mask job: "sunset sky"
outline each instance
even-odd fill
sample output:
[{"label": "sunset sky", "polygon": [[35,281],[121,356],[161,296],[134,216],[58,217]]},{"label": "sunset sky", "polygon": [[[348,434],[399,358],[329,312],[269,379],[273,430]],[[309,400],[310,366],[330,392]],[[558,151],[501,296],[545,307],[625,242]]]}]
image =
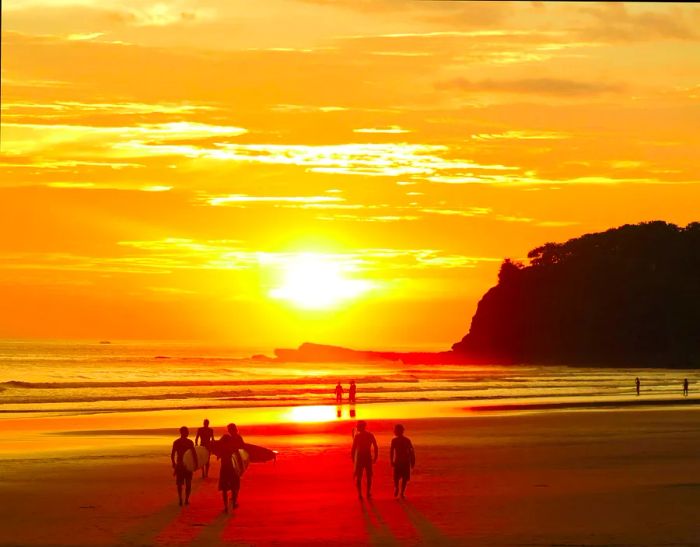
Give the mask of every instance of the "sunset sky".
[{"label": "sunset sky", "polygon": [[465,334],[479,298],[493,284],[502,258],[522,259],[536,246],[623,224],[656,219],[682,224],[700,219],[700,7],[692,4],[644,3],[438,2],[283,0],[249,1],[9,0],[2,3],[2,136],[0,166],[0,337],[204,340],[260,348],[312,341],[362,347],[447,347]]}]

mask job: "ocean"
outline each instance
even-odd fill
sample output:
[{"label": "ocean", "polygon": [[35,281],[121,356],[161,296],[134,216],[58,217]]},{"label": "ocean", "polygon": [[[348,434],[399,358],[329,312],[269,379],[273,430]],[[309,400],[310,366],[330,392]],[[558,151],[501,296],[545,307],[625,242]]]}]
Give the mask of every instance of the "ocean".
[{"label": "ocean", "polygon": [[352,378],[358,384],[358,404],[442,402],[452,403],[460,409],[492,405],[534,405],[541,402],[622,401],[635,399],[635,377],[642,378],[642,399],[682,397],[682,380],[687,376],[691,383],[691,398],[700,376],[697,371],[658,369],[581,368],[565,366],[431,365],[320,363],[279,363],[250,359],[254,353],[272,353],[268,351],[178,343],[114,342],[110,343],[11,341],[0,341],[0,419],[21,416],[48,416],[141,411],[215,409],[336,404],[333,391],[338,380],[347,388]]}]

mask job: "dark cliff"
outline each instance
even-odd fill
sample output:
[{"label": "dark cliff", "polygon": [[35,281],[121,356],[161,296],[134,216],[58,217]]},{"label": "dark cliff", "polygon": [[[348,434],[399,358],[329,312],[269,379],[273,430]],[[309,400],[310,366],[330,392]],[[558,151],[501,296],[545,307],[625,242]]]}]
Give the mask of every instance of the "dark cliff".
[{"label": "dark cliff", "polygon": [[561,243],[548,243],[528,253],[529,265],[520,264],[507,259],[502,264],[497,285],[489,290],[480,301],[469,332],[461,341],[453,345],[453,351],[471,359],[506,362],[689,367],[700,366],[700,222],[683,227],[659,221],[627,225],[600,233],[590,234]]}]

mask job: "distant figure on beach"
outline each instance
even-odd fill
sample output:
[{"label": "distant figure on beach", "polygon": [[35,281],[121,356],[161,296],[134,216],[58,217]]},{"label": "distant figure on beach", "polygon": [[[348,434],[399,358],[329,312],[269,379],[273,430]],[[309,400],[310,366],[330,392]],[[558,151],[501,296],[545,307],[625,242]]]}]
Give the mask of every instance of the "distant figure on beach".
[{"label": "distant figure on beach", "polygon": [[[194,458],[195,467],[197,467],[197,457],[192,440],[188,439],[189,430],[186,426],[182,426],[179,431],[181,436],[174,441],[171,453],[171,460],[176,480],[177,489],[179,500],[179,505],[183,506],[182,491],[183,482],[186,486],[185,497],[185,505],[189,505],[189,497],[191,492],[192,472],[187,470],[183,461],[184,456],[188,450],[192,450]],[[177,454],[177,460],[174,458]]]},{"label": "distant figure on beach", "polygon": [[364,470],[366,476],[366,497],[371,500],[371,490],[373,470],[373,463],[376,463],[378,456],[378,446],[374,435],[366,430],[367,424],[363,420],[357,422],[357,432],[354,436],[351,452],[351,458],[354,463],[354,475],[356,479],[356,485],[358,493],[358,498],[362,501],[362,475]]},{"label": "distant figure on beach", "polygon": [[243,469],[243,463],[238,449],[244,448],[244,442],[235,424],[232,423],[227,425],[227,433],[223,435],[217,444],[217,450],[221,463],[218,489],[221,490],[224,507],[224,512],[228,513],[228,491],[231,491],[231,507],[234,508],[238,507],[237,500],[240,488],[240,477],[234,466],[233,458],[237,458],[238,469]]},{"label": "distant figure on beach", "polygon": [[[214,440],[214,434],[213,429],[209,427],[209,420],[205,419],[203,422],[203,426],[198,429],[195,440],[195,447],[199,444],[207,449],[211,454],[212,443]],[[207,478],[209,470],[209,455],[206,462],[202,467],[202,478]]]},{"label": "distant figure on beach", "polygon": [[688,396],[689,388],[689,382],[687,378],[685,378],[683,382],[683,394],[686,398]]},{"label": "distant figure on beach", "polygon": [[636,393],[638,397],[640,394],[640,388],[641,382],[638,376],[635,381],[636,387]]},{"label": "distant figure on beach", "polygon": [[335,387],[336,403],[339,403],[338,404],[342,403],[343,388],[339,381]]},{"label": "distant figure on beach", "polygon": [[356,401],[356,394],[357,388],[356,384],[354,380],[351,380],[349,388],[349,403],[354,404]]},{"label": "distant figure on beach", "polygon": [[397,424],[394,428],[395,437],[392,439],[390,451],[390,461],[394,471],[393,475],[394,481],[394,497],[398,497],[399,493],[399,483],[401,480],[401,487],[400,492],[401,498],[405,498],[405,491],[407,484],[410,479],[410,473],[415,465],[415,453],[411,440],[404,436],[405,427],[401,424]]}]

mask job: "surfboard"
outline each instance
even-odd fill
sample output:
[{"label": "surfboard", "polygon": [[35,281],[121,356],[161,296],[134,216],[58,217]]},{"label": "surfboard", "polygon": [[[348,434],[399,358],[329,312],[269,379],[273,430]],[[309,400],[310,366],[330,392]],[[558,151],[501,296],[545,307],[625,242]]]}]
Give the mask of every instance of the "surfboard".
[{"label": "surfboard", "polygon": [[207,462],[209,457],[209,453],[208,449],[202,446],[196,446],[195,449],[197,457],[197,466],[195,467],[194,457],[192,451],[188,450],[183,457],[183,463],[185,467],[188,471],[193,472],[199,469]]},{"label": "surfboard", "polygon": [[239,477],[243,475],[248,467],[250,462],[250,458],[248,452],[244,449],[238,449],[243,466],[240,468],[240,463],[238,458],[234,456],[231,458],[233,465],[234,469],[239,476]]},{"label": "surfboard", "polygon": [[251,444],[245,443],[245,450],[248,454],[250,463],[264,463],[269,461],[276,460],[277,452],[260,446]]},{"label": "surfboard", "polygon": [[[264,463],[269,461],[276,460],[277,452],[260,446],[247,443],[244,443],[244,448],[247,454],[248,462],[251,463]],[[220,440],[214,440],[210,446],[213,454],[217,456],[220,456],[219,446]]]}]

